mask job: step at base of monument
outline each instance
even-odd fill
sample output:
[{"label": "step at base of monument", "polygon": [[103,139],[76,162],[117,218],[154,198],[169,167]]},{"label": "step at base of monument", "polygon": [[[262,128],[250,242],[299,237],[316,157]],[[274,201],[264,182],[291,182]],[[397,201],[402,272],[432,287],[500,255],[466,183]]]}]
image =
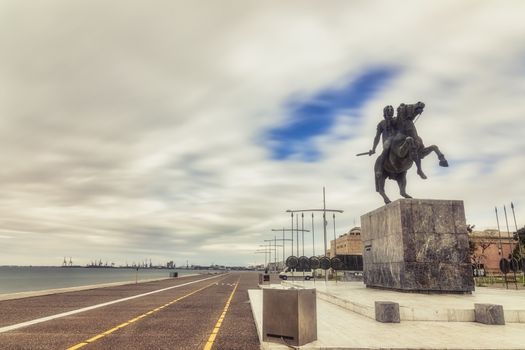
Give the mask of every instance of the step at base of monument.
[{"label": "step at base of monument", "polygon": [[[340,290],[336,292],[324,289],[323,282],[317,282],[317,297],[323,300],[369,318],[375,319],[375,301],[382,301],[386,300],[399,303],[400,321],[430,321],[453,322],[475,322],[474,303],[483,302],[489,299],[496,304],[503,304],[505,323],[525,323],[525,304],[521,303],[516,306],[505,305],[510,300],[525,300],[525,291],[511,291],[503,290],[492,291],[481,302],[478,298],[483,296],[466,295],[458,294],[453,295],[435,294],[415,294],[384,289],[385,295],[381,289],[371,289],[358,282],[339,282],[337,288],[347,289],[348,295]],[[299,288],[312,288],[312,282],[306,283],[301,282],[283,281],[283,285]],[[411,305],[406,301],[407,296],[415,298],[419,302],[426,299],[425,306]],[[455,307],[446,307],[447,300],[454,298]],[[484,294],[486,291],[479,291],[475,294]],[[331,288],[335,284],[329,282]],[[498,292],[500,296],[493,294]]]}]

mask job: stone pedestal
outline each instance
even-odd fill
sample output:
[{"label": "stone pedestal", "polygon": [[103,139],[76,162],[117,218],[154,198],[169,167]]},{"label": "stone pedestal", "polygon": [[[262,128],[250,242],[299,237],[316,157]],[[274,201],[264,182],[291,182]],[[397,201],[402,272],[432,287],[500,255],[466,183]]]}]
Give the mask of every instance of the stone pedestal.
[{"label": "stone pedestal", "polygon": [[469,256],[469,247],[463,203],[455,200],[435,200],[401,199],[361,216],[361,223],[363,246],[364,281],[366,286],[412,292],[433,293],[471,293],[474,289],[474,284]]}]

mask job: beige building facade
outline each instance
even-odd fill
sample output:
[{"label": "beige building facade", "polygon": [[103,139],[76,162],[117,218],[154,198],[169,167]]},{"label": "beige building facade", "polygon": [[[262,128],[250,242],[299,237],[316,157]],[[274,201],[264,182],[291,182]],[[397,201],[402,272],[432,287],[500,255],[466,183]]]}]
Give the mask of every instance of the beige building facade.
[{"label": "beige building facade", "polygon": [[468,234],[470,241],[475,244],[474,252],[471,256],[471,260],[473,264],[482,264],[487,274],[488,273],[492,273],[499,274],[499,262],[501,258],[509,259],[509,256],[516,247],[518,242],[512,239],[513,233],[504,232],[500,232],[497,230],[485,230],[483,231],[474,231]]},{"label": "beige building facade", "polygon": [[347,232],[339,236],[335,241],[333,239],[330,243],[330,249],[327,253],[330,258],[339,255],[363,255],[363,244],[361,238],[361,231],[360,227],[354,227]]},{"label": "beige building facade", "polygon": [[[506,231],[501,233],[496,230],[485,230],[483,231],[475,231],[469,234],[470,241],[474,243],[475,247],[471,258],[473,264],[478,263],[483,265],[487,273],[499,273],[499,260],[503,257],[508,258],[512,251],[517,246],[517,240],[509,239],[509,235]],[[336,255],[363,255],[363,244],[361,238],[361,231],[360,227],[355,227],[343,234],[342,234],[335,240],[330,240],[330,248],[327,252],[327,255],[330,259]],[[510,237],[513,237],[511,232]]]}]

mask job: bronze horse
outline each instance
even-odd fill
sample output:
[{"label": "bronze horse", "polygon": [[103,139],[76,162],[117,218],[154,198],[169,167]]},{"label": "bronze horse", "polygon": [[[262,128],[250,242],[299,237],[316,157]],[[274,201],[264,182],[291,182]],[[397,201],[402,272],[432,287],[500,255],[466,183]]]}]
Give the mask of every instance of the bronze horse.
[{"label": "bronze horse", "polygon": [[[391,202],[385,193],[385,180],[388,178],[397,181],[400,191],[401,196],[408,198],[413,198],[406,193],[406,178],[407,170],[411,168],[414,162],[418,162],[434,151],[439,159],[439,166],[447,167],[448,163],[444,156],[436,145],[425,147],[421,138],[417,135],[417,131],[414,124],[414,120],[422,113],[425,106],[424,102],[418,102],[414,104],[401,104],[398,108],[398,114],[395,120],[395,125],[396,133],[392,136],[391,145],[388,151],[384,153],[377,158],[374,166],[376,190],[383,198],[386,205]],[[423,178],[427,177],[423,174]]]}]

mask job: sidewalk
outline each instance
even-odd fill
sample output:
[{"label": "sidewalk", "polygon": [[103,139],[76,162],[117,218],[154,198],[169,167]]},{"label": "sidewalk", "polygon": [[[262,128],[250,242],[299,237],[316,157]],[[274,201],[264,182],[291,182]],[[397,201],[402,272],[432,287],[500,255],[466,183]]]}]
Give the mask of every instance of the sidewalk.
[{"label": "sidewalk", "polygon": [[[470,322],[445,322],[437,320],[419,321],[402,320],[401,323],[393,324],[380,323],[371,318],[323,300],[323,294],[332,294],[341,300],[344,295],[359,296],[359,300],[352,303],[362,302],[365,307],[373,304],[375,300],[394,300],[392,293],[401,294],[397,300],[402,305],[432,310],[448,305],[455,307],[463,305],[462,297],[469,302],[480,302],[498,303],[493,298],[498,297],[497,292],[508,292],[493,290],[479,290],[473,295],[424,295],[393,292],[365,288],[361,282],[339,282],[336,286],[317,281],[316,286],[318,295],[317,308],[318,340],[301,347],[301,349],[330,349],[334,350],[351,349],[472,349],[480,350],[497,349],[525,349],[525,323],[508,323],[503,326],[493,326]],[[262,289],[249,291],[250,300],[260,340],[262,338]],[[525,293],[519,290],[504,307],[506,314],[508,307],[515,305],[520,308],[525,302]],[[261,349],[290,349],[286,345],[261,341]],[[264,287],[277,288],[287,288],[279,284]],[[313,286],[313,282],[306,282],[305,286]],[[301,286],[303,282],[295,282]]]},{"label": "sidewalk", "polygon": [[367,288],[362,282],[347,282],[301,281],[291,282],[286,280],[282,285],[289,286],[294,286],[298,288],[316,288],[319,298],[368,317],[375,319],[374,301],[391,301],[399,303],[401,321],[433,321],[474,322],[474,303],[487,303],[503,305],[506,323],[525,323],[525,290],[497,289],[482,287],[476,287],[476,291],[471,294],[428,294],[406,293],[394,291]]}]

